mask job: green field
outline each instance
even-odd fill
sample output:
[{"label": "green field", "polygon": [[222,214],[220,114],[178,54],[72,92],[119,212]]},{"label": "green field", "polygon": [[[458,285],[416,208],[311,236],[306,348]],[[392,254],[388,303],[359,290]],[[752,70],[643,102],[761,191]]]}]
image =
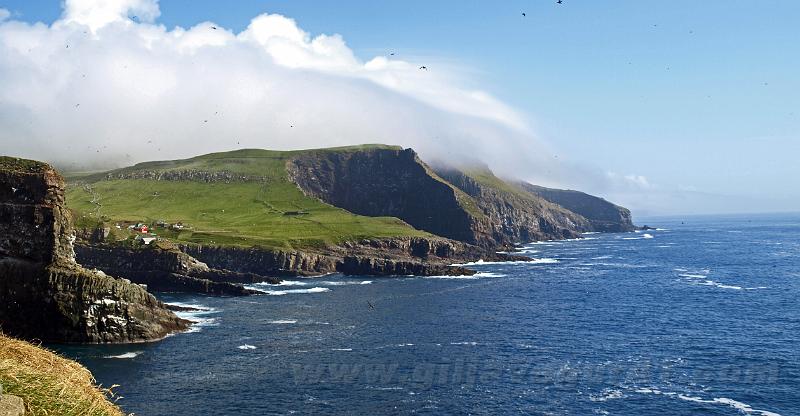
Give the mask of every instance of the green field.
[{"label": "green field", "polygon": [[[272,248],[305,248],[366,238],[430,235],[412,228],[398,218],[359,216],[305,196],[286,176],[285,162],[296,152],[283,152],[260,150],[241,150],[232,152],[211,154],[180,161],[150,162],[115,171],[122,173],[145,170],[167,171],[172,170],[226,171],[262,178],[258,181],[223,183],[207,183],[191,181],[162,181],[135,179],[106,179],[105,173],[68,177],[67,205],[76,212],[78,225],[102,221],[112,226],[119,222],[143,222],[149,224],[161,220],[171,223],[182,222],[189,228],[179,231],[156,229],[157,234],[179,241],[217,245],[258,246]],[[364,148],[360,146],[319,151],[347,151]]]}]

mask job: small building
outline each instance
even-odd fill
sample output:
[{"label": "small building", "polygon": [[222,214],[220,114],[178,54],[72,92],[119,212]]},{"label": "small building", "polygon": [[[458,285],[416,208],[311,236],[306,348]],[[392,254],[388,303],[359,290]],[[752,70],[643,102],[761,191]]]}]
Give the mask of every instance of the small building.
[{"label": "small building", "polygon": [[138,232],[145,234],[149,232],[149,228],[146,224],[138,223],[133,229]]},{"label": "small building", "polygon": [[154,241],[158,239],[157,235],[153,234],[142,234],[136,236],[135,240],[140,242],[145,245],[149,245]]}]

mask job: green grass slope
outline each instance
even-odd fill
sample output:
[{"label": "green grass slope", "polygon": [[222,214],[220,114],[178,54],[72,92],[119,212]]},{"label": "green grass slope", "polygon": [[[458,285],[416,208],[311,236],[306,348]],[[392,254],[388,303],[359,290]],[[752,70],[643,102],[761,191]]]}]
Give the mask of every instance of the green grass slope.
[{"label": "green grass slope", "polygon": [[[121,221],[151,223],[160,219],[169,223],[184,222],[188,229],[176,231],[158,228],[154,231],[162,236],[185,242],[220,245],[255,246],[270,248],[307,248],[366,238],[421,236],[429,234],[414,229],[397,218],[360,216],[307,197],[287,178],[285,165],[289,159],[301,151],[286,152],[247,149],[228,152],[210,154],[184,160],[143,163],[110,172],[115,175],[147,171],[163,172],[178,171],[226,172],[258,178],[260,180],[206,183],[198,181],[159,181],[143,179],[106,179],[106,173],[73,177],[68,176],[67,205],[77,213],[78,224],[102,221],[112,225]],[[316,152],[347,152],[384,146],[368,145],[328,149],[310,150]]]}]

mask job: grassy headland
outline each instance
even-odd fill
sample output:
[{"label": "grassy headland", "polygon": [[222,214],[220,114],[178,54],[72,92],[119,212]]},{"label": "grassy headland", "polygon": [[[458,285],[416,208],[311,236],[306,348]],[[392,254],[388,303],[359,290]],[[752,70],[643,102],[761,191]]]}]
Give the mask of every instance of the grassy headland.
[{"label": "grassy headland", "polygon": [[[391,148],[368,145],[316,150],[287,152],[249,149],[210,154],[184,160],[144,163],[110,172],[68,179],[67,202],[69,207],[77,212],[78,222],[102,221],[113,226],[120,222],[138,222],[151,223],[162,220],[168,223],[182,222],[187,227],[181,230],[158,228],[155,233],[174,240],[194,243],[275,248],[306,248],[364,238],[415,236],[429,235],[394,217],[369,217],[357,215],[306,196],[287,177],[286,162],[298,152],[355,151],[371,148]],[[234,174],[246,180],[208,182],[185,180],[161,181],[131,178],[138,172],[174,173],[187,171]]]}]

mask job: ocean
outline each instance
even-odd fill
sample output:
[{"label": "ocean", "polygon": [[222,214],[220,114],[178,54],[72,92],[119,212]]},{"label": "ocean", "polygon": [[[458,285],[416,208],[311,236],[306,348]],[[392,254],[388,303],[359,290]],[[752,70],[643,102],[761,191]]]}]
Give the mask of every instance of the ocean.
[{"label": "ocean", "polygon": [[659,229],[621,234],[587,234],[583,240],[530,243],[519,249],[538,260],[530,263],[472,264],[481,273],[472,277],[347,277],[339,275],[288,281],[279,286],[256,285],[265,295],[235,298],[158,294],[166,302],[200,306],[205,310],[187,314],[201,322],[192,331],[150,344],[109,346],[56,346],[60,351],[86,365],[104,386],[118,384],[119,405],[136,415],[393,414],[672,415],[800,415],[800,214],[638,219]]}]

